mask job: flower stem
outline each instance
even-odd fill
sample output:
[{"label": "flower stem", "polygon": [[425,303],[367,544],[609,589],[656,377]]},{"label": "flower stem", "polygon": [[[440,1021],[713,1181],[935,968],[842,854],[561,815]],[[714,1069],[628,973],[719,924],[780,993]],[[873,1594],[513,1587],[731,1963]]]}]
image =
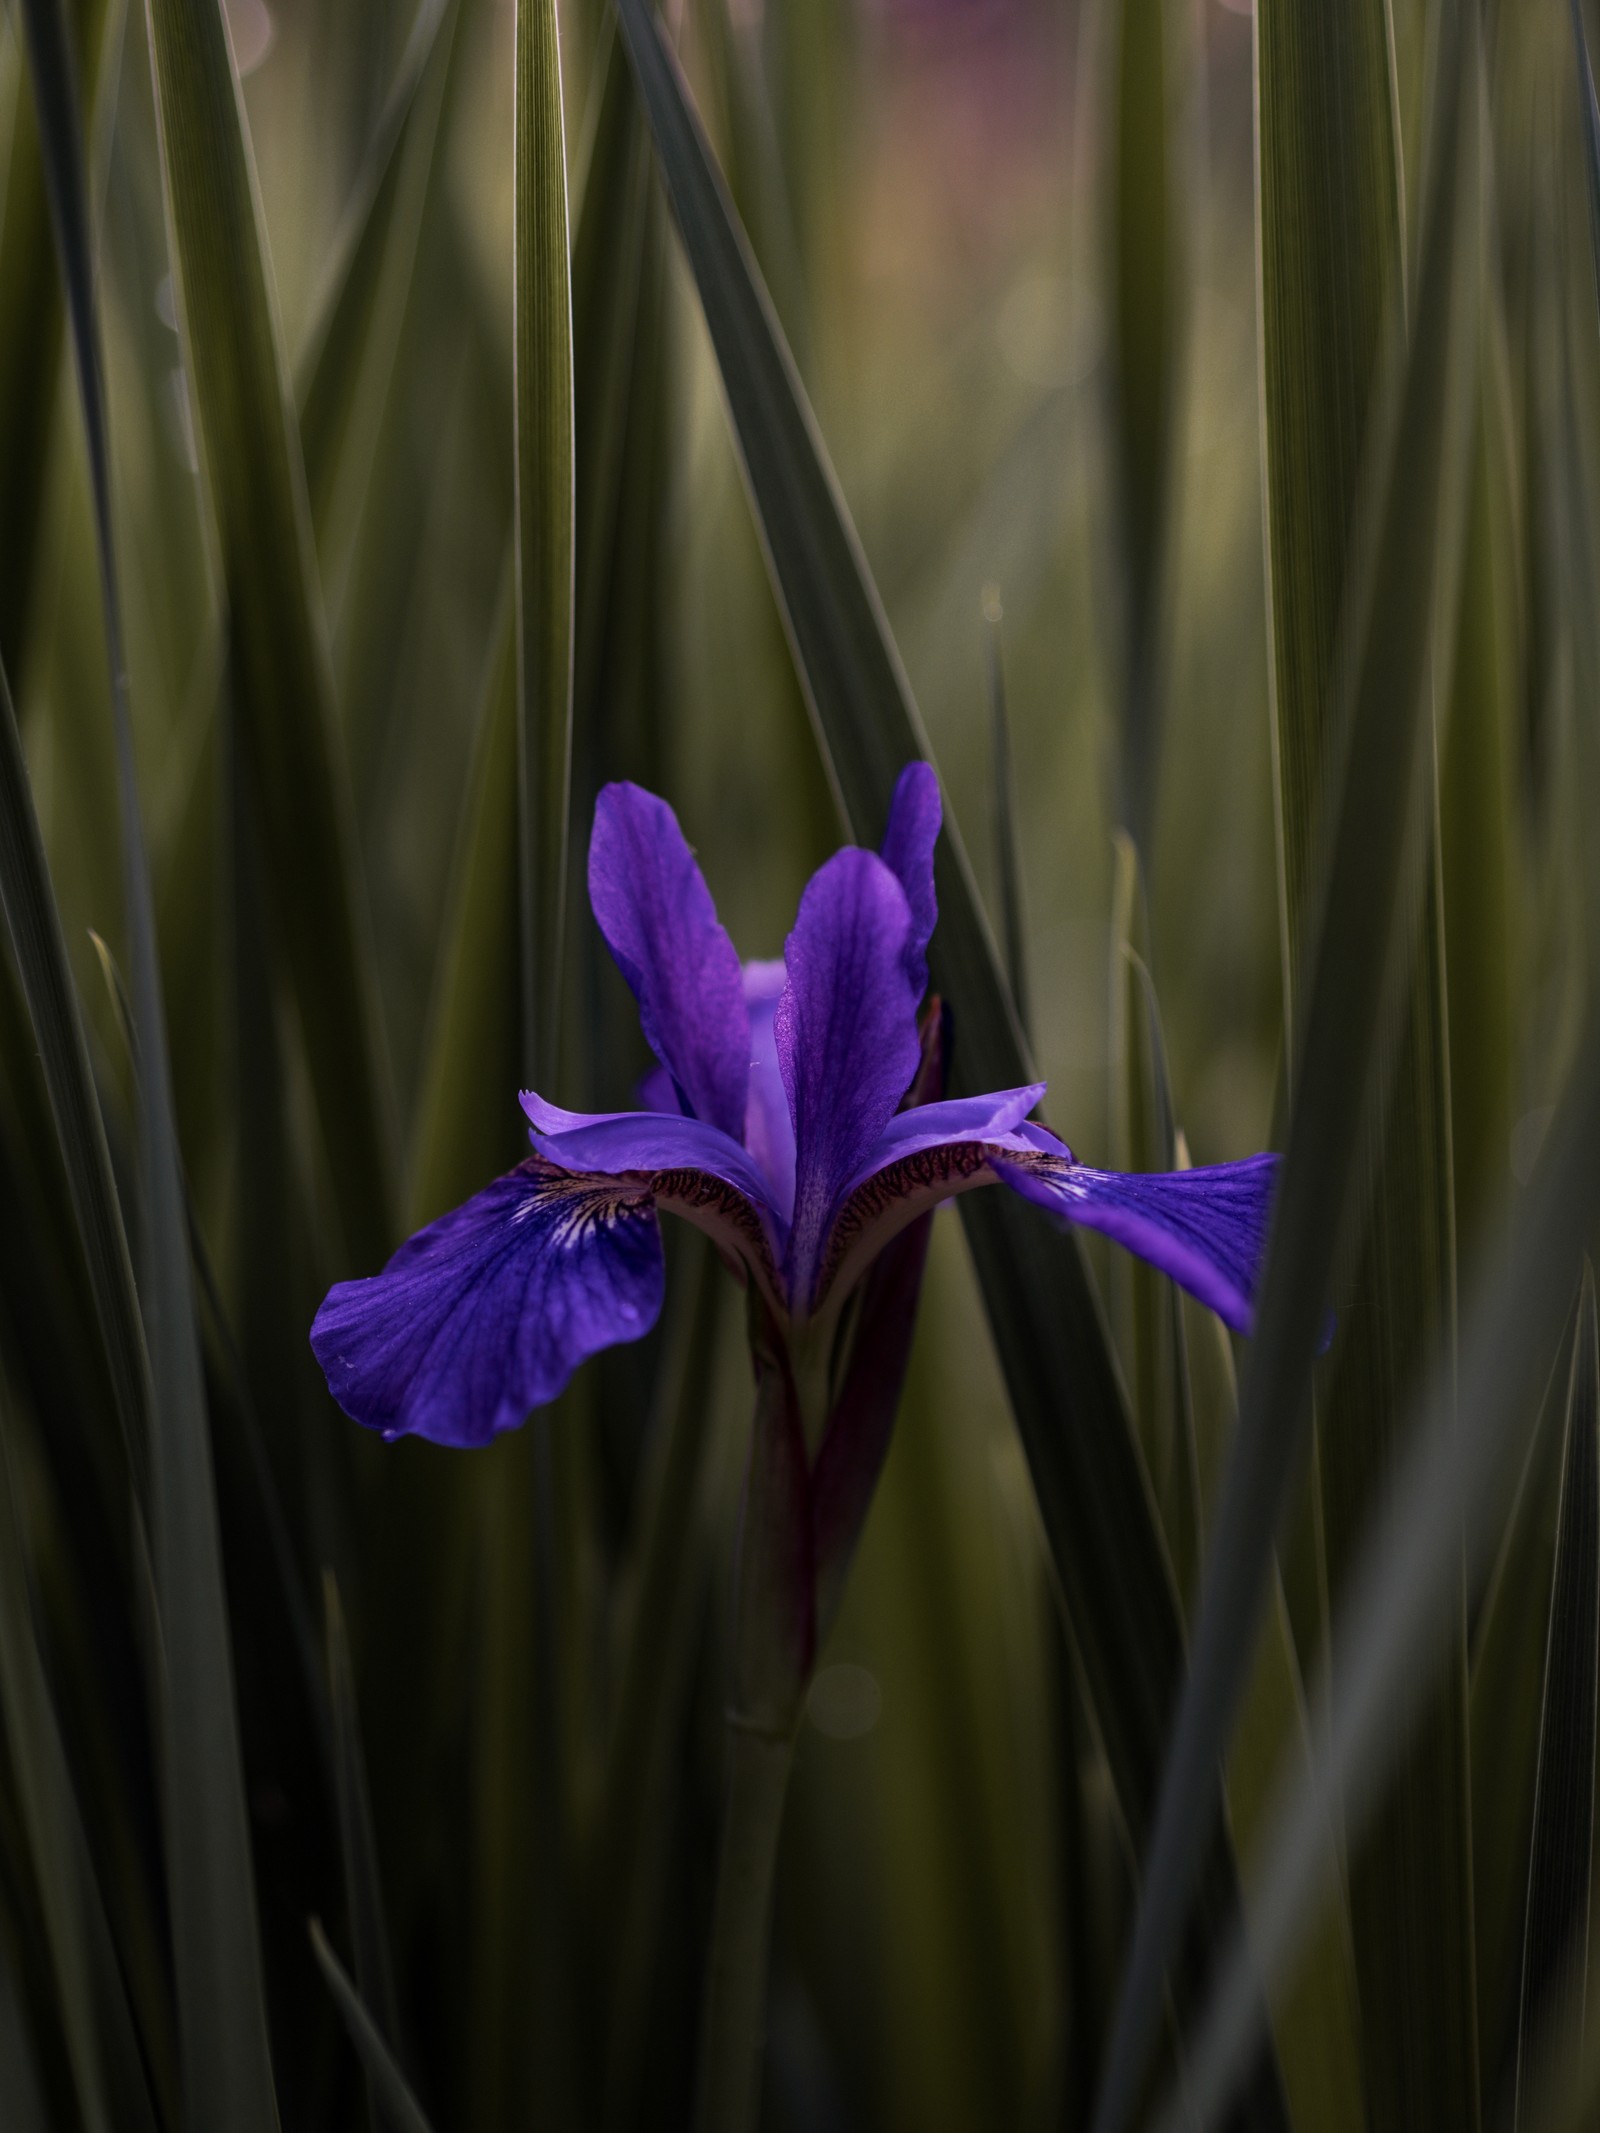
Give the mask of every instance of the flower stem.
[{"label": "flower stem", "polygon": [[697,2133],[753,2133],[758,2123],[765,2034],[765,2015],[772,1892],[785,1796],[794,1747],[793,1735],[757,1730],[730,1718],[730,1777],[720,1855],[703,2016]]}]

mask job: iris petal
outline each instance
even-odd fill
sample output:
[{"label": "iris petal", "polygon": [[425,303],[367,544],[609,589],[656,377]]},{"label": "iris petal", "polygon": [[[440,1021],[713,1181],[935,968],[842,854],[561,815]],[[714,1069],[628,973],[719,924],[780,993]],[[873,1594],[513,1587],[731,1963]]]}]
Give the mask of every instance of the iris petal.
[{"label": "iris petal", "polygon": [[897,780],[880,855],[902,885],[912,914],[913,927],[908,948],[913,981],[919,1000],[927,984],[926,951],[938,918],[933,866],[934,852],[941,824],[942,806],[937,777],[930,764],[917,760],[905,766]]},{"label": "iris petal", "polygon": [[573,1177],[528,1160],[405,1243],[378,1276],[336,1284],[318,1312],[310,1338],[334,1396],[355,1420],[388,1436],[410,1433],[447,1445],[476,1446],[521,1423],[531,1409],[555,1399],[580,1363],[604,1347],[640,1338],[655,1323],[663,1298],[663,1262],[658,1222],[649,1192],[604,1179]]},{"label": "iris petal", "polygon": [[[909,1156],[938,1147],[977,1141],[991,1141],[1018,1133],[1030,1111],[1044,1098],[1047,1084],[1040,1083],[1013,1090],[972,1097],[943,1100],[899,1112],[891,1118],[846,1190],[853,1191],[876,1173]],[[1052,1148],[1067,1152],[1051,1135]]]},{"label": "iris petal", "polygon": [[691,1169],[705,1172],[728,1184],[775,1221],[781,1220],[768,1179],[740,1142],[699,1119],[652,1111],[600,1114],[567,1112],[526,1091],[519,1100],[533,1128],[531,1139],[538,1155],[570,1172],[591,1172],[611,1176]]},{"label": "iris petal", "polygon": [[794,1128],[778,1055],[775,1024],[777,1007],[787,978],[782,961],[753,961],[744,965],[744,985],[750,1021],[750,1069],[744,1138],[746,1147],[764,1171],[786,1223],[793,1213],[796,1153]]},{"label": "iris petal", "polygon": [[737,1140],[743,1131],[749,1054],[749,1032],[739,958],[719,920],[708,888],[670,806],[631,783],[606,785],[597,801],[588,867],[591,905],[614,958],[638,1001],[644,1035],[674,1080],[686,1111]]},{"label": "iris petal", "polygon": [[776,1047],[795,1131],[796,1181],[789,1264],[793,1304],[806,1310],[821,1244],[835,1204],[891,1118],[917,1071],[920,1055],[916,1016],[919,995],[909,953],[915,924],[904,889],[892,870],[874,854],[848,847],[829,859],[808,884],[785,950],[787,982],[775,1016]]},{"label": "iris petal", "polygon": [[1267,1154],[1223,1165],[1171,1173],[1113,1174],[1049,1156],[995,1157],[993,1168],[1002,1181],[1058,1218],[1100,1231],[1165,1273],[1240,1333],[1252,1331],[1255,1295],[1265,1254],[1279,1157]]}]

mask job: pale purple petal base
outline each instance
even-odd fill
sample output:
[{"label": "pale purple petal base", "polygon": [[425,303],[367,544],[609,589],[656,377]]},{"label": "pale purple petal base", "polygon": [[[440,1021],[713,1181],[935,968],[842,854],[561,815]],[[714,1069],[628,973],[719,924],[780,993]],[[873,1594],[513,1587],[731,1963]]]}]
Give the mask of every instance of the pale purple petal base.
[{"label": "pale purple petal base", "polygon": [[776,1037],[776,1010],[786,982],[786,970],[781,960],[747,962],[742,973],[750,1025],[750,1066],[744,1140],[747,1147],[769,1181],[775,1201],[786,1223],[791,1219],[794,1201],[796,1152],[794,1126],[779,1061]]},{"label": "pale purple petal base", "polygon": [[1173,1173],[1129,1174],[1110,1173],[1053,1159],[1013,1161],[997,1156],[992,1165],[1001,1180],[1057,1217],[1101,1232],[1168,1275],[1240,1333],[1252,1331],[1255,1296],[1265,1252],[1279,1157],[1265,1154],[1233,1163]]},{"label": "pale purple petal base", "polygon": [[448,1446],[477,1446],[522,1423],[530,1410],[557,1397],[580,1362],[607,1346],[640,1338],[654,1323],[661,1307],[664,1275],[659,1227],[651,1199],[603,1182],[567,1177],[528,1161],[410,1239],[376,1277],[336,1284],[317,1313],[310,1340],[335,1399],[357,1421],[390,1437],[411,1433]]}]

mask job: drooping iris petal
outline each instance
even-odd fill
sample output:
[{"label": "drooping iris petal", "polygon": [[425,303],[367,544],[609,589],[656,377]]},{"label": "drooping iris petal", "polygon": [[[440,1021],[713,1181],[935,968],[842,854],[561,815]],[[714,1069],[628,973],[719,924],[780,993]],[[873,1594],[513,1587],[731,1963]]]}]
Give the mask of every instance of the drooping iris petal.
[{"label": "drooping iris petal", "polygon": [[1171,1173],[1125,1174],[1106,1172],[1050,1156],[1013,1159],[998,1153],[992,1166],[1003,1182],[1059,1218],[1100,1231],[1165,1273],[1240,1333],[1252,1331],[1255,1294],[1264,1258],[1279,1157],[1268,1154],[1218,1166]]},{"label": "drooping iris petal", "polygon": [[312,1344],[333,1395],[355,1420],[386,1435],[415,1434],[447,1445],[476,1446],[521,1423],[531,1409],[557,1397],[580,1362],[607,1346],[642,1337],[660,1314],[664,1277],[658,1221],[649,1191],[567,1174],[529,1160],[403,1244],[378,1276],[338,1284],[329,1292],[312,1326]]},{"label": "drooping iris petal", "polygon": [[744,966],[745,993],[750,1022],[750,1068],[744,1136],[745,1145],[765,1173],[786,1222],[792,1214],[795,1182],[795,1144],[794,1127],[778,1056],[775,1026],[776,1010],[787,978],[783,962],[751,961]]},{"label": "drooping iris petal", "polygon": [[664,801],[632,784],[606,785],[597,801],[588,868],[591,905],[614,958],[638,1000],[645,1037],[673,1078],[686,1111],[737,1140],[743,1132],[750,1034],[739,961],[673,811]]},{"label": "drooping iris petal", "polygon": [[919,1000],[927,984],[926,951],[938,918],[932,859],[942,820],[942,803],[936,774],[927,762],[915,761],[905,766],[897,779],[881,855],[902,886],[912,913],[913,927],[909,945],[913,981]]},{"label": "drooping iris petal", "polygon": [[530,1137],[538,1155],[570,1172],[592,1172],[610,1176],[696,1169],[724,1181],[772,1218],[779,1216],[767,1179],[745,1148],[715,1127],[693,1117],[649,1111],[603,1114],[571,1113],[548,1103],[531,1092],[523,1092],[519,1100],[534,1130]]},{"label": "drooping iris petal", "polygon": [[777,1053],[796,1134],[796,1185],[788,1264],[794,1309],[806,1310],[820,1247],[834,1204],[888,1123],[916,1072],[920,1056],[916,1014],[919,996],[907,956],[914,922],[904,890],[891,869],[874,854],[848,847],[829,859],[807,885],[785,952],[787,982],[774,1019]]}]

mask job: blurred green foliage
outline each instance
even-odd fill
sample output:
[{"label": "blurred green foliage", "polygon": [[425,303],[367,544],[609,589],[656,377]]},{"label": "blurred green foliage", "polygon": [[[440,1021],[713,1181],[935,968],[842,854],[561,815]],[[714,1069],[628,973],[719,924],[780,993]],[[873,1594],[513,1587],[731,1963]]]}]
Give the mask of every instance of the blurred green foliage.
[{"label": "blurred green foliage", "polygon": [[[332,1281],[517,1158],[529,941],[562,941],[558,1030],[541,1002],[548,1094],[624,1104],[647,1057],[625,989],[600,948],[582,888],[598,787],[626,776],[666,793],[744,955],[776,955],[807,873],[872,805],[867,652],[822,759],[740,475],[775,507],[721,374],[608,0],[561,0],[573,446],[571,756],[563,918],[559,738],[529,772],[566,660],[529,617],[561,615],[560,166],[513,0],[75,0],[60,10],[76,59],[110,434],[111,534],[152,893],[212,1469],[175,1539],[150,1120],[163,1102],[128,895],[91,466],[71,362],[21,1],[0,11],[0,2125],[512,2128],[690,2124],[700,1977],[712,1897],[731,1559],[751,1396],[737,1304],[700,1239],[670,1237],[668,1309],[649,1340],[592,1363],[539,1426],[470,1456],[362,1437],[330,1404],[305,1330]],[[1385,395],[1414,312],[1443,15],[1485,119],[1478,299],[1450,316],[1469,411],[1407,624],[1428,654],[1420,955],[1401,894],[1377,918],[1409,964],[1410,1037],[1397,1011],[1358,1049],[1373,1085],[1403,1061],[1386,1128],[1367,1116],[1315,1457],[1295,1479],[1224,1776],[1248,1916],[1271,1910],[1270,1804],[1329,1748],[1326,1657],[1462,1291],[1515,1225],[1557,1107],[1586,1119],[1600,1095],[1578,1079],[1598,942],[1600,346],[1581,102],[1580,10],[1449,0],[1326,11],[1325,50],[1287,46],[1291,0],[684,0],[662,8],[857,529],[1007,966],[1054,1124],[1091,1161],[1216,1162],[1289,1136]],[[775,2130],[1087,2127],[1114,2024],[1160,1772],[1132,1767],[1058,1506],[1039,1500],[1041,1435],[1077,1411],[1014,1420],[961,1226],[938,1226],[897,1436],[796,1760],[779,1874],[765,2122]],[[1239,2123],[1355,2127],[1588,2123],[1599,1527],[1592,1282],[1558,1349],[1517,1352],[1452,1634],[1418,1649],[1395,1740],[1414,1705],[1424,1745],[1364,1818],[1328,1834],[1331,1887],[1267,1979],[1272,2048]],[[1144,1272],[1091,1263],[1119,1381],[1095,1409],[1133,1486],[1159,1697],[1197,1618],[1235,1447],[1236,1358],[1213,1321]],[[1206,1999],[1222,1846],[1155,2063],[1132,2084],[1157,2103]],[[271,2055],[256,2085],[208,2028],[259,1972]],[[259,1935],[197,1768],[227,1777],[236,1753]],[[213,1515],[226,1600],[195,1638]],[[518,409],[513,349],[553,391]]]}]

